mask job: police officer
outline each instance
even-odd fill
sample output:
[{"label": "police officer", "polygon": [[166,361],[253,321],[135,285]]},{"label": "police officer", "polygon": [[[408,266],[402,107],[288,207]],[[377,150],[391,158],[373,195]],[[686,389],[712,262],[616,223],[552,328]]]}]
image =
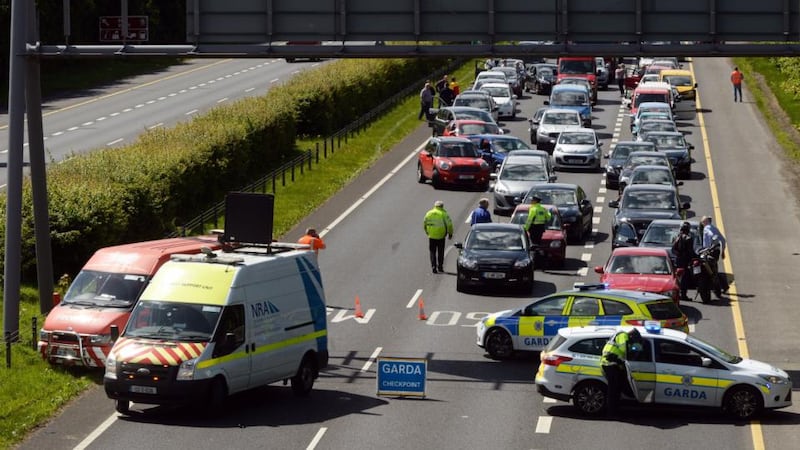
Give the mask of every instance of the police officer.
[{"label": "police officer", "polygon": [[680,297],[680,301],[689,301],[687,294],[687,290],[689,285],[691,274],[690,268],[692,261],[696,256],[693,239],[691,235],[691,227],[689,222],[683,222],[679,230],[679,234],[675,238],[672,243],[672,250],[676,260],[676,267],[685,269],[679,283]]},{"label": "police officer", "polygon": [[525,228],[528,232],[533,243],[538,246],[541,242],[542,236],[545,230],[547,224],[551,218],[551,213],[541,205],[541,198],[537,196],[531,196],[531,205],[528,217],[526,221]]},{"label": "police officer", "polygon": [[434,204],[434,208],[427,212],[424,218],[423,225],[425,232],[429,239],[429,245],[430,261],[433,273],[444,272],[443,267],[445,240],[446,235],[448,239],[452,239],[453,231],[453,225],[451,219],[445,209],[442,201],[438,200]]},{"label": "police officer", "polygon": [[625,361],[627,357],[630,346],[635,343],[641,344],[641,336],[638,329],[634,328],[629,331],[620,331],[610,338],[603,348],[601,359],[601,366],[608,385],[606,400],[607,415],[611,416],[616,415],[619,401],[626,378]]}]

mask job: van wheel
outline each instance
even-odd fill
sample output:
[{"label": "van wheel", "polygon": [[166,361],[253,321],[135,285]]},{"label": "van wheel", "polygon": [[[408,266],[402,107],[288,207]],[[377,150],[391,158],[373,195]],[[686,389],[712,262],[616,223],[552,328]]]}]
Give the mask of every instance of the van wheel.
[{"label": "van wheel", "polygon": [[491,358],[496,359],[506,359],[512,356],[513,352],[513,343],[510,335],[505,330],[498,328],[491,330],[486,338],[485,347]]},{"label": "van wheel", "polygon": [[208,407],[213,410],[218,408],[222,406],[226,399],[228,394],[227,386],[224,380],[220,378],[215,378],[212,382],[210,386],[208,394],[207,403]]},{"label": "van wheel", "polygon": [[749,419],[759,413],[763,407],[761,394],[753,388],[748,386],[740,386],[733,389],[726,394],[723,400],[723,411],[737,419]]},{"label": "van wheel", "polygon": [[130,407],[130,402],[127,400],[119,399],[115,401],[115,408],[118,413],[126,415],[130,413],[129,405]]},{"label": "van wheel", "polygon": [[583,413],[589,415],[597,415],[601,413],[606,406],[606,387],[601,383],[593,381],[589,381],[581,384],[576,387],[573,393],[573,404]]},{"label": "van wheel", "polygon": [[303,360],[297,374],[291,378],[291,386],[293,393],[297,396],[306,396],[311,392],[317,373],[315,365],[310,357],[306,356]]}]

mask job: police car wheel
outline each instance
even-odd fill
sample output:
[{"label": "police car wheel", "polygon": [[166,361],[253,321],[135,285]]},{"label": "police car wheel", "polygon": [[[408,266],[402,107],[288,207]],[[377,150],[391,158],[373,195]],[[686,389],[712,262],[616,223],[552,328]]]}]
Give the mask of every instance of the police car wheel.
[{"label": "police car wheel", "polygon": [[115,408],[118,413],[127,415],[130,411],[129,408],[131,403],[127,400],[119,399],[115,401]]},{"label": "police car wheel", "polygon": [[505,359],[511,357],[513,353],[513,343],[510,335],[504,330],[498,328],[490,331],[485,342],[485,348],[492,359]]},{"label": "police car wheel", "polygon": [[737,419],[749,419],[759,413],[763,407],[761,395],[754,388],[747,386],[740,386],[734,388],[728,392],[723,400],[723,410],[732,416]]},{"label": "police car wheel", "polygon": [[601,413],[606,406],[606,386],[599,382],[595,381],[587,381],[579,385],[575,388],[572,396],[574,406],[579,409],[582,413],[589,415],[597,415]]},{"label": "police car wheel", "polygon": [[316,369],[311,357],[305,356],[297,373],[292,379],[291,377],[291,386],[293,393],[297,396],[306,396],[311,392],[316,376]]}]

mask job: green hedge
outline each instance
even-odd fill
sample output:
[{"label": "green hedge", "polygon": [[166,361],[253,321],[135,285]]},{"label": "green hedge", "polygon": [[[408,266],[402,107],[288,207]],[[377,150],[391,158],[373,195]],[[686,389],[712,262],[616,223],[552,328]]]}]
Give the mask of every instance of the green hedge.
[{"label": "green hedge", "polygon": [[[277,167],[296,153],[295,142],[298,137],[325,136],[343,127],[393,94],[442,66],[445,61],[420,59],[394,60],[340,60],[300,74],[284,85],[270,89],[264,96],[244,99],[229,105],[218,107],[206,114],[170,129],[158,129],[146,132],[135,142],[123,148],[98,150],[76,156],[59,164],[51,164],[48,170],[49,212],[55,276],[67,273],[74,275],[97,247],[160,238],[175,229],[175,225],[224,198],[225,193],[238,188]],[[25,182],[23,200],[23,280],[35,280],[35,257],[30,182]],[[6,197],[0,198],[0,235],[5,235]],[[5,261],[4,248],[0,253],[0,265]]]}]

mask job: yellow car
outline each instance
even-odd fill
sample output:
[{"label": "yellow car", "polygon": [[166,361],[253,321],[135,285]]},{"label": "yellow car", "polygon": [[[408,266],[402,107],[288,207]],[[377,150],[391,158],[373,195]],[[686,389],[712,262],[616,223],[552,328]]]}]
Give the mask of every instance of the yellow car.
[{"label": "yellow car", "polygon": [[660,71],[660,81],[667,82],[677,90],[682,99],[695,99],[696,97],[697,84],[691,71],[680,69],[668,69]]},{"label": "yellow car", "polygon": [[643,325],[646,320],[658,320],[662,327],[688,332],[688,318],[671,298],[657,294],[630,290],[610,289],[604,284],[588,284],[546,296],[520,308],[493,313],[482,320],[477,328],[477,345],[486,350],[490,357],[497,359],[509,358],[516,351],[542,351],[561,328],[595,325],[615,326],[626,325]]}]

